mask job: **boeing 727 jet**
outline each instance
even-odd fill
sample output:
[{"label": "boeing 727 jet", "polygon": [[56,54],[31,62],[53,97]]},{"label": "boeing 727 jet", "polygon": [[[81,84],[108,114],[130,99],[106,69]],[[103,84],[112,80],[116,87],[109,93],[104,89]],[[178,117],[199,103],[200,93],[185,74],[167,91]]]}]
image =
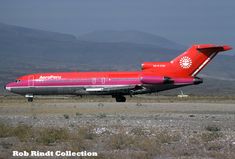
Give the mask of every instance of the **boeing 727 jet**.
[{"label": "boeing 727 jet", "polygon": [[125,95],[130,95],[143,94],[157,92],[176,88],[191,85],[196,85],[203,82],[202,78],[197,77],[198,73],[220,52],[232,49],[230,46],[226,45],[200,44],[202,45],[194,45],[183,53],[177,57],[168,62],[146,62],[142,63],[142,71],[126,72],[64,72],[42,73],[30,74],[17,78],[15,82],[8,83],[5,87],[8,91],[25,96],[32,103],[34,95],[110,95],[115,98],[117,102],[125,102],[126,100]]}]

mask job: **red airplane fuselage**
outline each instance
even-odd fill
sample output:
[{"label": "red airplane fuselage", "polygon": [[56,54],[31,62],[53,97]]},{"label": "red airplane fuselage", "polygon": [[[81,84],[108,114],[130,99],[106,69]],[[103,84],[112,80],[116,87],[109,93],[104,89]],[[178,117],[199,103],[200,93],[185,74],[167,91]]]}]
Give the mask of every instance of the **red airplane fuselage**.
[{"label": "red airplane fuselage", "polygon": [[6,85],[6,89],[14,93],[25,95],[31,102],[34,95],[105,95],[111,95],[116,98],[116,102],[125,102],[125,98],[124,95],[129,95],[149,93],[161,91],[189,85],[200,84],[203,80],[195,76],[209,63],[212,58],[216,56],[218,52],[232,49],[228,45],[220,46],[209,44],[204,44],[202,45],[194,45],[189,49],[174,59],[168,62],[146,62],[142,64],[142,70],[134,72],[68,72],[46,73],[40,73],[27,75],[17,78],[16,82],[12,82]]}]

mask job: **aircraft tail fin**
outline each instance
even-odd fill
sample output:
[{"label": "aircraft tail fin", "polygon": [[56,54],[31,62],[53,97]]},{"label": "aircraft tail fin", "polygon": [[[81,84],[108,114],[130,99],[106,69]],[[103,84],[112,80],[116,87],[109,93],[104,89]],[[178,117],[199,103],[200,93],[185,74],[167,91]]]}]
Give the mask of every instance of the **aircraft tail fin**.
[{"label": "aircraft tail fin", "polygon": [[174,71],[178,73],[183,76],[190,76],[194,77],[211,61],[219,52],[224,51],[225,51],[233,49],[229,46],[227,45],[221,45],[221,46],[210,44],[204,44],[200,45],[194,45],[186,51],[171,61],[170,62],[172,66],[173,64]]}]

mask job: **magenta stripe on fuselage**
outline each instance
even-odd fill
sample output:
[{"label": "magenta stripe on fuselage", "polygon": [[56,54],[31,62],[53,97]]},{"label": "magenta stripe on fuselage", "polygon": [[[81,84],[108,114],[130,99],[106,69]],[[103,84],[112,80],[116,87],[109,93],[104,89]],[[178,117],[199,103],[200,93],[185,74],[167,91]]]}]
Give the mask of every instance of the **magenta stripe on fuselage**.
[{"label": "magenta stripe on fuselage", "polygon": [[100,78],[95,78],[91,79],[69,79],[51,80],[37,80],[27,81],[29,80],[17,82],[12,83],[7,87],[21,87],[36,86],[34,87],[40,86],[38,87],[49,86],[71,86],[83,86],[91,85],[89,86],[96,85],[132,85],[141,84],[139,78]]}]

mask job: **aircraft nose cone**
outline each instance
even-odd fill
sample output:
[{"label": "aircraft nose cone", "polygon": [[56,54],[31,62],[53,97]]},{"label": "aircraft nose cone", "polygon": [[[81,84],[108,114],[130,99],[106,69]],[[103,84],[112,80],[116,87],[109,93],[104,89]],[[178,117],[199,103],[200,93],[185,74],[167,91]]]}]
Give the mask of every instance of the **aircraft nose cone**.
[{"label": "aircraft nose cone", "polygon": [[7,83],[4,87],[4,89],[9,90],[7,91],[11,91],[10,82],[8,85]]}]

